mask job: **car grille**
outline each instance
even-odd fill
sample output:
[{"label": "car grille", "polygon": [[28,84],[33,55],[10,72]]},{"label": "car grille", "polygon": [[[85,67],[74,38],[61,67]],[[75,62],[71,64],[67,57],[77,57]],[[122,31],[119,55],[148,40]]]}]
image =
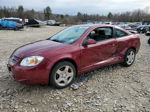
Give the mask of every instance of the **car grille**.
[{"label": "car grille", "polygon": [[19,62],[20,58],[16,56],[12,56],[10,59],[10,62],[13,64],[17,64],[15,63]]}]

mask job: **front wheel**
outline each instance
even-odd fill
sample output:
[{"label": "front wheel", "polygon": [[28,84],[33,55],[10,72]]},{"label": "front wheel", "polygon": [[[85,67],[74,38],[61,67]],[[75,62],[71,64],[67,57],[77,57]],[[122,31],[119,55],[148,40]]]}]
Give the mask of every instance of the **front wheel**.
[{"label": "front wheel", "polygon": [[50,75],[50,84],[53,84],[51,85],[57,88],[64,88],[68,86],[72,83],[74,79],[76,74],[76,70],[73,64],[67,61],[64,61],[57,63],[54,67]]},{"label": "front wheel", "polygon": [[134,49],[128,49],[125,55],[123,65],[127,67],[131,66],[133,64],[135,60],[136,53]]}]

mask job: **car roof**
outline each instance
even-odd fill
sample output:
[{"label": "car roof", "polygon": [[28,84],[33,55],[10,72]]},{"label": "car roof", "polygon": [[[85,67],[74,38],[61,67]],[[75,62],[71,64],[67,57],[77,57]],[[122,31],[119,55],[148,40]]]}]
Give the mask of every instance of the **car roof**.
[{"label": "car roof", "polygon": [[100,24],[82,24],[80,25],[75,25],[73,26],[85,27],[89,27],[93,29],[99,27],[111,27],[116,28],[125,32],[129,34],[131,34],[129,31],[125,30],[124,29],[119,27],[119,26],[114,25]]},{"label": "car roof", "polygon": [[113,27],[119,29],[123,29],[116,25],[101,24],[82,24],[80,25],[73,25],[75,26],[88,27],[92,28],[101,27]]},{"label": "car roof", "polygon": [[93,28],[102,27],[111,27],[123,30],[125,29],[118,27],[120,26],[115,25],[111,25],[103,24],[82,24],[80,25],[74,25],[74,26],[87,27]]},{"label": "car roof", "polygon": [[101,24],[82,24],[78,25],[74,25],[76,26],[87,27],[105,27],[103,26],[109,27],[113,27],[113,25]]}]

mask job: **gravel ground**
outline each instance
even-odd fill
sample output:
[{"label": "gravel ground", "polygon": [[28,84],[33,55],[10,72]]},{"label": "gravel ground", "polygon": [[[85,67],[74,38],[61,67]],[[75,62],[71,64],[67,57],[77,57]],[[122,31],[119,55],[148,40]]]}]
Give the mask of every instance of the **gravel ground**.
[{"label": "gravel ground", "polygon": [[0,68],[0,112],[150,112],[150,47],[147,43],[148,37],[141,35],[141,41],[142,45],[140,51],[137,56],[134,64],[130,67],[123,67],[119,64],[102,68],[86,73],[81,76],[76,78],[74,84],[67,88],[59,90],[55,89],[50,86],[46,85],[37,85],[35,86],[23,85],[16,82],[9,76],[11,74],[7,70],[6,65],[8,58],[14,49],[24,44],[38,40],[46,39],[55,33],[63,29],[63,27],[43,27],[41,28],[26,28],[22,31],[9,31],[11,30],[0,31],[0,55],[1,59]]}]

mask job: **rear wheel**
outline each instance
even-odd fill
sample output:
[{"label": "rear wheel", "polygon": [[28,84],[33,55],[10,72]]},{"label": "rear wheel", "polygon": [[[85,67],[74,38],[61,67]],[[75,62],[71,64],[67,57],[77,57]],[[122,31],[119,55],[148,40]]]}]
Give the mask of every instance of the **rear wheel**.
[{"label": "rear wheel", "polygon": [[64,88],[68,86],[72,83],[74,79],[76,74],[76,70],[73,64],[67,61],[63,61],[58,63],[54,66],[54,67],[51,73],[50,78],[50,85],[51,83],[54,87],[59,88]]},{"label": "rear wheel", "polygon": [[125,55],[123,65],[127,67],[131,66],[133,64],[135,60],[136,53],[134,49],[128,49]]}]

